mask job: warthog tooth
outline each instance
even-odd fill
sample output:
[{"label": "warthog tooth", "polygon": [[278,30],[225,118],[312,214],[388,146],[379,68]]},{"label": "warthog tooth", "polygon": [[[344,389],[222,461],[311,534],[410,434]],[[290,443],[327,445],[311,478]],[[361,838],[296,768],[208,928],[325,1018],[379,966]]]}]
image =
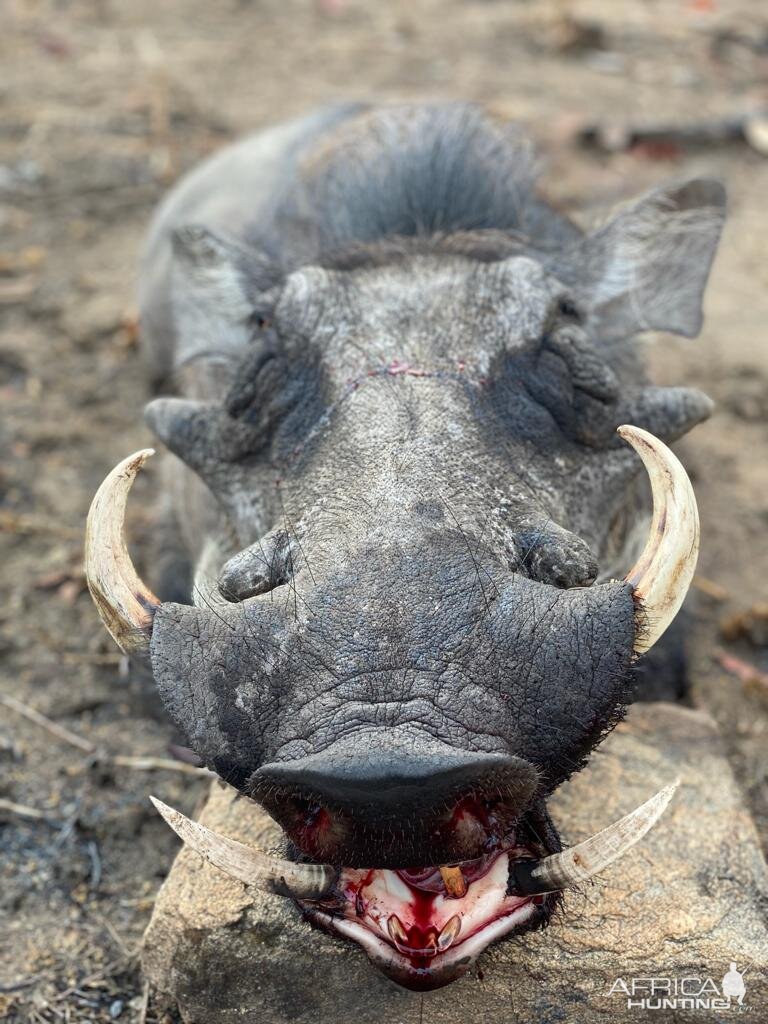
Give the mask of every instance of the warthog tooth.
[{"label": "warthog tooth", "polygon": [[451,946],[459,934],[461,929],[461,920],[458,915],[454,915],[446,924],[441,931],[437,941],[438,948],[442,953]]},{"label": "warthog tooth", "polygon": [[408,945],[408,937],[406,932],[402,923],[396,914],[390,914],[387,919],[387,929],[391,937],[396,944],[403,945]]},{"label": "warthog tooth", "polygon": [[124,538],[123,527],[127,497],[137,473],[147,459],[154,454],[154,449],[144,449],[123,460],[108,474],[93,498],[87,520],[85,546],[85,573],[90,592],[105,626],[120,648],[126,653],[140,653],[148,650],[154,613],[160,602],[138,576],[131,561]]},{"label": "warthog tooth", "polygon": [[634,649],[639,655],[649,650],[664,632],[677,613],[689,588],[696,567],[699,545],[699,520],[695,496],[689,479],[682,465],[666,445],[647,431],[627,424],[618,428],[619,435],[634,448],[642,460],[649,475],[653,501],[653,514],[649,535],[644,550],[624,580],[633,587],[635,598],[644,613],[644,630],[635,638]]},{"label": "warthog tooth", "polygon": [[643,837],[663,814],[679,784],[677,779],[631,812],[610,826],[573,847],[539,860],[519,860],[510,863],[510,893],[528,895],[556,891],[575,887],[591,878],[623,855]]},{"label": "warthog tooth", "polygon": [[467,890],[467,885],[460,867],[456,866],[441,866],[439,869],[446,890],[451,897],[460,898],[466,894]]},{"label": "warthog tooth", "polygon": [[267,892],[298,899],[318,900],[331,894],[339,875],[339,871],[330,865],[294,863],[270,856],[240,842],[221,835],[194,821],[150,795],[150,800],[166,822],[189,848],[229,876],[245,884]]}]

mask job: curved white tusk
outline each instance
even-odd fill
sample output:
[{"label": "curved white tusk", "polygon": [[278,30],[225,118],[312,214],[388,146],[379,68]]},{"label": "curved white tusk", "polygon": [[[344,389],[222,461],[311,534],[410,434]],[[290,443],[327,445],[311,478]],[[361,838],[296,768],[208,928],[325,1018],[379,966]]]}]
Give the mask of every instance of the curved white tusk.
[{"label": "curved white tusk", "polygon": [[154,449],[144,449],[127,458],[117,465],[104,480],[93,499],[87,518],[85,545],[85,570],[88,587],[104,624],[120,648],[127,653],[147,652],[154,613],[161,603],[138,576],[131,561],[124,538],[123,525],[128,494],[137,473],[147,458],[154,454]]},{"label": "curved white tusk", "polygon": [[610,826],[581,843],[559,853],[551,855],[537,862],[520,862],[519,867],[513,861],[510,866],[511,885],[526,893],[541,893],[561,890],[578,886],[603,870],[614,861],[622,856],[643,837],[658,820],[666,809],[679,783],[679,779],[664,788],[633,811]]},{"label": "curved white tusk", "polygon": [[642,554],[624,579],[633,587],[635,598],[644,614],[643,631],[635,638],[634,649],[639,655],[648,651],[664,632],[676,615],[689,588],[697,562],[699,546],[699,517],[694,493],[688,476],[680,462],[665,444],[645,430],[629,425],[623,425],[618,428],[619,435],[634,448],[642,460],[649,475],[653,501],[653,513],[649,536]]},{"label": "curved white tusk", "polygon": [[330,865],[296,863],[269,856],[238,841],[223,836],[192,820],[150,795],[150,800],[166,822],[192,850],[229,876],[245,884],[267,892],[298,899],[318,900],[331,894],[340,872]]}]

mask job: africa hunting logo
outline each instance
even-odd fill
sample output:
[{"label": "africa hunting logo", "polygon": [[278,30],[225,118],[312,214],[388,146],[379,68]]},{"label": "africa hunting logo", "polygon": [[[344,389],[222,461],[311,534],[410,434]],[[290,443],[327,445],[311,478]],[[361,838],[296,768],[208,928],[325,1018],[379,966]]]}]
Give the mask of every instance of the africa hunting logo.
[{"label": "africa hunting logo", "polygon": [[748,1009],[743,1003],[746,992],[745,978],[748,968],[741,972],[737,968],[736,962],[732,961],[728,970],[719,984],[713,978],[694,975],[675,977],[644,977],[616,978],[607,995],[626,999],[627,1008],[647,1011],[664,1010],[694,1010],[709,1009],[715,1011]]}]

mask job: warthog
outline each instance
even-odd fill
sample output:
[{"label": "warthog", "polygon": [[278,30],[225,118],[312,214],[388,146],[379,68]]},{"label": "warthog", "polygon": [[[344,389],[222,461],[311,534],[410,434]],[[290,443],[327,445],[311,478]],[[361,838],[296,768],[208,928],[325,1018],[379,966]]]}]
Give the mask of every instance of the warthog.
[{"label": "warthog", "polygon": [[701,327],[701,299],[724,217],[723,187],[705,178],[672,183],[626,205],[589,234],[537,195],[530,147],[518,132],[465,104],[337,108],[257,135],[218,153],[177,185],[154,219],[141,274],[141,335],[155,382],[177,394],[150,402],[146,422],[176,458],[167,459],[165,533],[158,597],[135,575],[121,534],[127,492],[149,450],[127,458],[106,478],[90,512],[87,548],[89,586],[109,631],[126,652],[147,657],[169,715],[203,763],[274,816],[286,832],[284,858],[275,858],[209,831],[158,802],[158,809],[191,847],[242,882],[296,899],[309,921],[362,946],[373,962],[404,986],[429,990],[458,978],[490,942],[546,924],[566,889],[584,882],[639,839],[663,812],[674,785],[583,844],[563,851],[546,800],[586,759],[635,698],[679,689],[675,653],[646,655],[674,618],[690,582],[699,545],[696,505],[687,475],[666,446],[709,415],[712,403],[697,390],[648,385],[634,335],[649,329],[695,336]]}]

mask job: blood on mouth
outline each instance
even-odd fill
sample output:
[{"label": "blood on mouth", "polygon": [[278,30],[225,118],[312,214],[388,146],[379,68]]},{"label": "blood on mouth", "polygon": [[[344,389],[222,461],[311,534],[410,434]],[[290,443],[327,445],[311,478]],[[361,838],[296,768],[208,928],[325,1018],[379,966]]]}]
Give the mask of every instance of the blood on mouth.
[{"label": "blood on mouth", "polygon": [[[445,885],[444,869],[433,867],[391,870],[367,870],[349,880],[345,893],[347,905],[354,908],[356,918],[388,940],[415,970],[424,971],[435,957],[445,952],[453,945],[491,922],[507,915],[530,899],[521,898],[517,900],[507,898],[504,883],[507,871],[507,857],[529,852],[513,845],[450,870],[459,873],[463,882],[463,893],[457,894]],[[492,912],[478,919],[473,912],[487,895],[472,890],[473,883],[483,881],[497,893]],[[488,877],[495,873],[501,873],[501,881]],[[455,905],[455,912],[451,913],[451,905]],[[466,918],[470,932],[464,924]]]},{"label": "blood on mouth", "polygon": [[[376,963],[408,987],[432,988],[463,972],[485,945],[526,919],[544,897],[508,894],[509,861],[520,857],[531,858],[535,853],[518,839],[517,824],[502,799],[468,795],[457,801],[443,819],[437,822],[434,834],[437,846],[448,847],[450,838],[477,851],[474,859],[452,864],[402,868],[343,868],[335,902],[314,908],[318,923],[360,942]],[[331,839],[344,818],[312,804],[302,809],[300,829],[302,844],[307,852]]]},{"label": "blood on mouth", "polygon": [[440,952],[446,951],[453,943],[461,931],[461,916],[453,915],[439,931],[433,923],[433,908],[436,898],[436,893],[411,886],[413,897],[410,902],[411,920],[406,926],[395,913],[390,914],[387,920],[387,930],[398,951],[409,959],[413,968],[426,968],[430,960]]}]

